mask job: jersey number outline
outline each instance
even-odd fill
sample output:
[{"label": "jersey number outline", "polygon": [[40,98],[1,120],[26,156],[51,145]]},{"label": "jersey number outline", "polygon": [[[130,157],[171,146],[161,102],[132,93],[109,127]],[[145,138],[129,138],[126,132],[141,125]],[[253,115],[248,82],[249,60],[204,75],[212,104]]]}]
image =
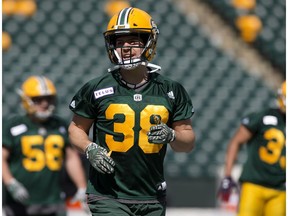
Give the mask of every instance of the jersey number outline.
[{"label": "jersey number outline", "polygon": [[286,157],[282,155],[281,157],[281,154],[282,150],[285,144],[285,137],[282,131],[278,129],[274,128],[272,128],[264,132],[264,138],[268,141],[267,146],[261,146],[259,149],[259,155],[261,160],[271,165],[276,163],[279,162],[280,167],[285,170],[286,164]]},{"label": "jersey number outline", "polygon": [[[116,114],[120,114],[125,116],[125,120],[122,122],[114,122],[114,132],[119,133],[124,135],[124,141],[118,141],[114,140],[113,135],[107,134],[105,136],[105,140],[110,150],[111,151],[122,152],[126,152],[134,145],[135,133],[133,129],[135,125],[135,113],[133,109],[127,104],[110,104],[106,110],[105,114],[107,119],[113,119]],[[140,125],[141,129],[139,132],[139,146],[145,154],[158,153],[164,145],[162,144],[157,144],[149,143],[147,134],[149,130],[152,125],[150,122],[150,117],[153,115],[157,115],[161,116],[161,120],[163,123],[167,123],[169,117],[169,113],[165,106],[159,105],[147,105],[140,113]]]},{"label": "jersey number outline", "polygon": [[[40,171],[46,167],[52,171],[58,171],[61,169],[63,160],[63,153],[62,149],[64,145],[64,138],[59,135],[50,135],[45,139],[40,135],[33,135],[31,136],[24,136],[21,138],[22,152],[25,157],[22,162],[23,166],[27,171],[34,172]],[[34,148],[38,146],[44,146],[44,151],[38,148]]]}]

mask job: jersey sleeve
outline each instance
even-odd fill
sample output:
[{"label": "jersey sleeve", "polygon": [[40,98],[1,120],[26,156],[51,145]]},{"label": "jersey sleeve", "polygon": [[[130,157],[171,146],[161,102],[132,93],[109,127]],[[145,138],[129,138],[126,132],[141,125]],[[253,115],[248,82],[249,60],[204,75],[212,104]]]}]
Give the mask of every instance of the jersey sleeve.
[{"label": "jersey sleeve", "polygon": [[181,84],[177,83],[176,83],[174,87],[175,95],[175,103],[174,108],[173,121],[176,121],[183,120],[191,118],[194,113],[194,110],[192,102],[187,92]]},{"label": "jersey sleeve", "polygon": [[3,124],[2,131],[2,146],[6,148],[11,149],[13,146],[13,137],[11,133],[11,125],[8,123],[11,122],[9,119],[6,118],[2,120],[7,123]]},{"label": "jersey sleeve", "polygon": [[96,110],[93,105],[92,101],[93,97],[93,86],[88,82],[78,91],[72,99],[69,106],[70,110],[76,114],[83,117],[92,119],[93,118],[96,116]]},{"label": "jersey sleeve", "polygon": [[69,128],[67,121],[62,118],[58,116],[55,116],[56,120],[54,121],[59,121],[59,126],[60,124],[59,131],[62,135],[65,143],[65,148],[69,147],[73,147],[72,146],[69,139],[68,132],[68,126]]},{"label": "jersey sleeve", "polygon": [[251,113],[249,114],[243,118],[242,117],[241,124],[244,126],[252,132],[256,132],[258,128],[259,124],[260,123],[261,123],[262,116],[261,113],[257,114],[258,113]]}]

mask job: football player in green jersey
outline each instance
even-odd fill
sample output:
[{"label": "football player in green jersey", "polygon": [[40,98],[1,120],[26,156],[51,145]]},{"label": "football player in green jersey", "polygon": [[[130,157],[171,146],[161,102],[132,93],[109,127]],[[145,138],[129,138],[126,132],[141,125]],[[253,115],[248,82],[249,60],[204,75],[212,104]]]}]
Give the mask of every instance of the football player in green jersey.
[{"label": "football player in green jersey", "polygon": [[20,115],[14,116],[3,122],[2,169],[2,178],[8,192],[6,197],[6,201],[3,208],[5,212],[6,216],[21,216],[32,215],[36,216],[53,215],[66,215],[65,203],[61,195],[60,178],[60,173],[64,161],[69,175],[78,188],[73,201],[85,201],[86,197],[86,181],[84,172],[80,158],[77,151],[72,148],[68,143],[68,125],[60,118],[52,114],[56,101],[56,89],[52,81],[43,76],[31,76],[26,80],[18,91],[22,99],[22,105],[26,111],[26,115]]},{"label": "football player in green jersey", "polygon": [[241,184],[241,189],[240,200],[238,210],[238,216],[286,216],[286,209],[286,135],[285,131],[286,125],[286,80],[279,89],[278,98],[278,108],[268,108],[257,113],[253,113],[242,119],[242,124],[229,143],[226,155],[225,172],[225,178],[222,180],[219,192],[223,201],[228,201],[232,188],[238,186],[231,177],[231,172],[239,150],[241,145],[247,144],[247,150],[248,156],[239,180]]},{"label": "football player in green jersey", "polygon": [[[195,136],[190,119],[194,113],[191,100],[182,85],[167,78],[158,73],[160,67],[150,63],[155,53],[159,30],[149,14],[142,10],[130,7],[122,9],[119,13],[112,17],[104,34],[108,54],[111,61],[115,65],[107,74],[91,80],[80,89],[72,99],[70,109],[75,113],[69,128],[69,136],[71,141],[81,152],[85,153],[90,162],[89,180],[87,189],[88,197],[88,204],[93,215],[97,216],[106,215],[143,215],[156,216],[165,215],[166,206],[165,195],[167,185],[164,178],[163,163],[168,143],[175,152],[190,152],[194,146]],[[89,140],[88,133],[93,124],[93,141]]]}]

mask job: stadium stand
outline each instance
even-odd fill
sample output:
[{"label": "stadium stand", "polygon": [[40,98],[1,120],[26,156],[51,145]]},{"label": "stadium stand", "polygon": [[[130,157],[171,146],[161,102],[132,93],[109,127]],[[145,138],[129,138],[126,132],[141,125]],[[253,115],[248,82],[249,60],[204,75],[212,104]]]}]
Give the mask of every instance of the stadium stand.
[{"label": "stadium stand", "polygon": [[[262,0],[258,1],[250,0],[252,1],[238,0],[208,0],[206,1],[202,1],[213,7],[224,20],[231,26],[240,34],[239,23],[239,18],[245,16],[253,16],[253,18],[248,21],[247,25],[251,26],[257,17],[259,20],[255,22],[261,22],[261,29],[258,34],[255,40],[251,41],[251,45],[253,46],[264,56],[276,67],[285,75],[286,71],[286,47],[285,43],[286,39],[286,20],[285,15],[286,5],[286,1],[278,0]],[[249,2],[252,4],[247,4]]]},{"label": "stadium stand", "polygon": [[[275,89],[271,89],[258,77],[250,75],[237,58],[226,53],[215,45],[201,28],[196,18],[194,23],[180,12],[172,0],[155,1],[151,0],[143,1],[130,1],[131,6],[138,7],[149,12],[155,20],[160,30],[157,53],[154,63],[162,66],[162,73],[183,84],[191,96],[195,109],[195,114],[192,119],[197,138],[195,150],[190,154],[174,153],[169,147],[165,163],[166,175],[169,178],[215,178],[217,169],[224,161],[224,154],[228,140],[240,122],[241,116],[251,111],[273,103]],[[106,27],[103,23],[109,22],[109,14],[105,12],[107,1],[101,0],[94,1],[62,0],[42,0],[37,2],[37,11],[28,19],[22,16],[16,15],[10,16],[3,14],[3,30],[9,33],[13,41],[12,46],[3,55],[3,92],[3,116],[13,112],[21,112],[18,99],[15,90],[26,77],[35,73],[44,74],[54,81],[58,89],[58,113],[70,121],[71,115],[68,105],[72,96],[78,88],[87,81],[106,72],[111,65],[106,55],[102,33]],[[273,35],[269,39],[266,33],[261,33],[254,46],[258,48],[263,47],[262,51],[276,65],[280,67],[284,66],[283,51],[281,43],[285,38],[285,30],[277,31],[273,30]],[[237,12],[224,0],[207,0],[212,6],[225,16],[227,20],[232,20],[237,16]],[[271,31],[274,21],[279,27],[283,26],[284,22],[279,14],[283,13],[282,7],[286,6],[281,3],[281,7],[273,7],[274,18],[263,19],[263,28]],[[256,12],[262,11],[272,5],[258,4]],[[245,160],[245,154],[239,156],[239,164]],[[264,43],[269,44],[268,48],[260,45]],[[272,56],[277,56],[276,60]]]}]

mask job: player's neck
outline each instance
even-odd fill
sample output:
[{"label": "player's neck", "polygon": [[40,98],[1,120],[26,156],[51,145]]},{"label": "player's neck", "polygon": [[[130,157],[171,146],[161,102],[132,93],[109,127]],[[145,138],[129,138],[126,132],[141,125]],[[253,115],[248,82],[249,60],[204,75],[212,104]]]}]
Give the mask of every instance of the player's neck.
[{"label": "player's neck", "polygon": [[121,75],[123,80],[129,83],[134,84],[140,84],[146,82],[147,82],[149,76],[148,75],[148,71],[147,67],[144,66],[140,66],[132,70],[127,70],[121,69],[120,72]]},{"label": "player's neck", "polygon": [[28,116],[31,120],[33,122],[37,124],[43,124],[49,119],[42,120],[36,117],[32,114],[27,114]]}]

